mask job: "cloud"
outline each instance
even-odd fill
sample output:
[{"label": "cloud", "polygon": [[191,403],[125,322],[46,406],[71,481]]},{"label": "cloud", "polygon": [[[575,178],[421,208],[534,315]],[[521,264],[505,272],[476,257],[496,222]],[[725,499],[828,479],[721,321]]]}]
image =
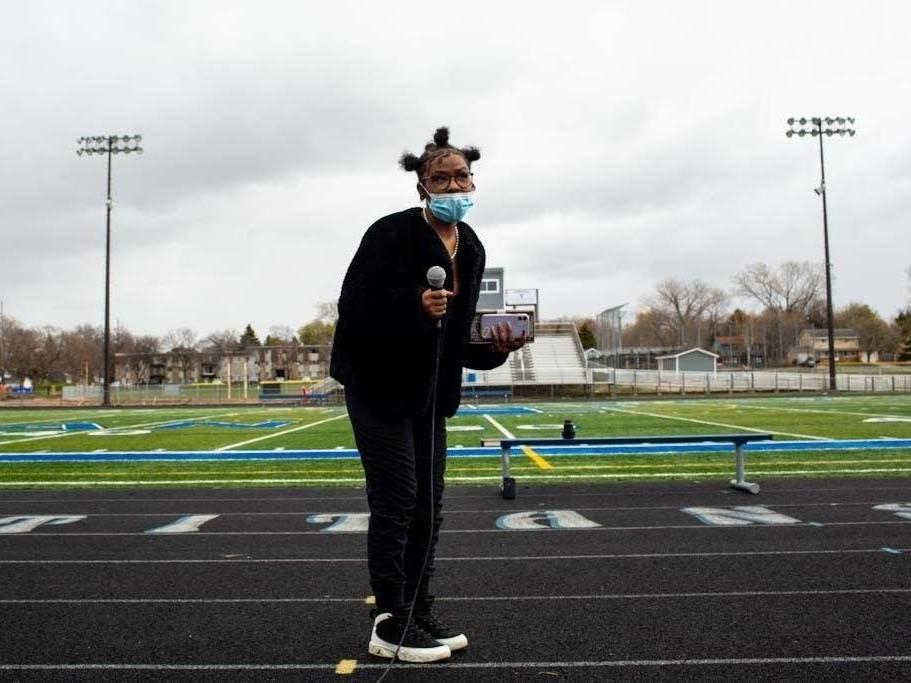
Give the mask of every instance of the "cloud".
[{"label": "cloud", "polygon": [[4,95],[0,209],[4,308],[28,325],[100,323],[103,298],[106,159],[76,157],[76,137],[104,133],[141,133],[146,153],[113,159],[112,272],[114,316],[134,332],[160,334],[179,326],[205,333],[225,327],[299,325],[314,316],[318,302],[333,299],[361,234],[374,219],[415,203],[414,180],[395,166],[404,148],[418,153],[438,125],[450,125],[454,143],[479,145],[477,205],[470,220],[487,244],[489,264],[505,266],[508,287],[538,287],[545,316],[593,313],[620,301],[640,302],[663,277],[698,278],[722,288],[749,262],[822,259],[818,150],[809,140],[786,140],[784,120],[790,115],[837,114],[857,116],[858,137],[827,142],[826,157],[836,304],[858,299],[889,315],[906,302],[910,243],[904,204],[911,182],[911,135],[905,124],[911,103],[905,30],[911,10],[895,3],[767,3],[746,8],[725,3],[579,3],[534,9],[527,3],[462,3],[444,8],[411,1],[388,4],[337,2],[317,8],[297,3],[174,2],[128,3],[89,1],[77,4],[34,2],[11,5],[0,31],[0,55],[11,67],[0,74]]}]

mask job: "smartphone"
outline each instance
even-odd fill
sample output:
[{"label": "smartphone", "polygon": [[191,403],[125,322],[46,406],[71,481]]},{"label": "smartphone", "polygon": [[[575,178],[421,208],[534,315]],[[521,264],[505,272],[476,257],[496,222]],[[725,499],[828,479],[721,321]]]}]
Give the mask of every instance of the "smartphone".
[{"label": "smartphone", "polygon": [[525,335],[527,340],[531,340],[533,336],[533,328],[530,315],[526,313],[487,313],[480,316],[479,327],[479,335],[482,340],[490,340],[493,336],[493,328],[500,323],[504,324],[511,325],[514,339]]}]

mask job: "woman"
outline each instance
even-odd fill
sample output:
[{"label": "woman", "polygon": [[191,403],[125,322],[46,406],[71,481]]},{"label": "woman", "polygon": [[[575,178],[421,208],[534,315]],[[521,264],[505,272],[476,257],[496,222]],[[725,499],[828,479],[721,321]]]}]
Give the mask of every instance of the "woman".
[{"label": "woman", "polygon": [[[434,617],[429,585],[440,524],[446,453],[445,418],[454,415],[460,403],[462,366],[485,371],[499,366],[526,341],[502,326],[495,329],[491,345],[469,345],[470,331],[485,265],[485,251],[475,232],[462,220],[473,203],[474,183],[470,165],[481,157],[476,147],[457,148],[449,144],[449,130],[440,127],[420,157],[405,152],[399,161],[403,169],[417,173],[417,193],[424,205],[381,218],[366,231],[342,284],[330,372],[345,388],[347,407],[366,477],[368,503],[371,514],[368,535],[368,570],[377,605],[368,650],[377,656],[413,661],[432,661],[448,658],[453,650],[468,646],[463,632],[445,627]],[[439,265],[445,272],[445,282],[439,290],[427,286],[428,269]]]}]

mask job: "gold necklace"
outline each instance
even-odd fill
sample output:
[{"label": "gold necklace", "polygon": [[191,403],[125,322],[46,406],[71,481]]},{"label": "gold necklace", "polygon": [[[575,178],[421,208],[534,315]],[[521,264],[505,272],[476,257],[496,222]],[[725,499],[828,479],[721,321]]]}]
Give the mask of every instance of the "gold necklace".
[{"label": "gold necklace", "polygon": [[[453,251],[449,254],[452,261],[455,260],[458,252],[460,241],[460,234],[457,224],[455,227],[455,243]],[[430,221],[427,216],[426,209],[422,206],[422,215],[424,219],[428,226],[433,227],[432,223]],[[448,247],[447,250],[448,253]]]}]

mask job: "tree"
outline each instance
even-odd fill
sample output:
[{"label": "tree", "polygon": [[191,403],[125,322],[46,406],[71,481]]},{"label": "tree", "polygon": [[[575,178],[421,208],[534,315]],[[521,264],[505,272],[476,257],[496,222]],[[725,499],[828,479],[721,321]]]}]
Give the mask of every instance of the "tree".
[{"label": "tree", "polygon": [[298,341],[297,337],[292,329],[287,326],[272,326],[263,345],[267,346],[273,346],[296,345]]},{"label": "tree", "polygon": [[628,347],[657,347],[670,348],[675,346],[676,334],[674,323],[666,313],[647,307],[638,312],[633,323],[623,328],[623,346]]},{"label": "tree", "polygon": [[246,348],[252,346],[263,346],[256,334],[251,325],[247,324],[245,329],[239,340],[239,346],[242,348]]},{"label": "tree", "polygon": [[20,381],[26,377],[35,378],[37,370],[35,366],[35,358],[40,346],[40,336],[36,331],[22,326],[13,318],[4,317],[4,372],[10,375],[12,381]]},{"label": "tree", "polygon": [[836,327],[844,327],[852,329],[858,334],[859,349],[868,356],[874,352],[893,352],[897,344],[897,340],[888,323],[881,319],[879,315],[866,304],[856,303],[851,303],[839,310],[834,317],[834,323]]},{"label": "tree", "polygon": [[797,312],[806,314],[812,306],[823,299],[824,270],[822,264],[789,261],[781,264],[776,271],[763,263],[755,263],[750,265],[742,272],[734,276],[735,294],[756,300],[763,308],[777,310],[788,313]]},{"label": "tree", "polygon": [[174,351],[196,351],[198,346],[198,334],[193,330],[189,328],[178,328],[169,331],[165,336],[163,342],[165,348]]},{"label": "tree", "polygon": [[304,325],[298,330],[298,334],[301,344],[308,346],[326,346],[331,344],[334,335],[335,327],[335,323],[319,319],[315,319]]},{"label": "tree", "polygon": [[[728,296],[724,291],[712,287],[699,279],[685,282],[669,277],[657,284],[655,295],[648,301],[649,307],[657,313],[662,314],[672,322],[676,333],[676,342],[683,346],[692,343],[693,338],[696,344],[702,344],[702,338],[710,336],[710,331],[717,322],[728,302]],[[702,328],[703,323],[707,323],[704,332]]]},{"label": "tree", "polygon": [[187,384],[188,370],[192,367],[198,352],[198,334],[190,328],[178,328],[167,333],[164,338],[164,347],[170,350],[170,357],[181,373],[182,383]]},{"label": "tree", "polygon": [[911,306],[898,313],[895,319],[895,323],[898,329],[900,340],[898,352],[898,360],[904,361],[911,360]]},{"label": "tree", "polygon": [[320,320],[334,324],[338,321],[338,301],[330,301],[328,302],[322,302],[317,305],[317,320]]},{"label": "tree", "polygon": [[597,342],[590,323],[589,321],[584,321],[578,329],[578,333],[583,349],[597,348]]},{"label": "tree", "polygon": [[[89,325],[80,325],[71,331],[62,333],[62,339],[61,370],[74,381],[91,383],[95,378],[103,375],[103,328]],[[118,343],[120,335],[115,333],[112,340],[112,352],[116,353],[122,350]]]},{"label": "tree", "polygon": [[211,333],[202,340],[202,351],[209,353],[228,353],[237,351],[242,348],[240,344],[236,330],[226,329],[221,331]]}]

